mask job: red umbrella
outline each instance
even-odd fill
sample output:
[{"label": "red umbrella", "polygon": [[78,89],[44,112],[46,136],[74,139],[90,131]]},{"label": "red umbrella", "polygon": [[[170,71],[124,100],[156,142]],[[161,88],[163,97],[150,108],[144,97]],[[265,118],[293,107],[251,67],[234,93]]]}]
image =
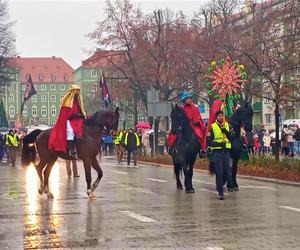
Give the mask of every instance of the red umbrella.
[{"label": "red umbrella", "polygon": [[139,122],[138,124],[137,122],[136,128],[143,129],[151,129],[152,127],[150,123],[146,122]]}]

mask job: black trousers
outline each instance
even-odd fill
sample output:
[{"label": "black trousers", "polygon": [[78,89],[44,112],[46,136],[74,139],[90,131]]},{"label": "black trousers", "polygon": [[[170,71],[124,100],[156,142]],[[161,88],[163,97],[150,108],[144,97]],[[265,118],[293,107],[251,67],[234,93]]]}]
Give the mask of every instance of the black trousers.
[{"label": "black trousers", "polygon": [[129,166],[131,158],[131,152],[133,155],[134,165],[138,164],[137,163],[137,151],[136,149],[132,150],[128,149],[127,152],[127,163]]}]

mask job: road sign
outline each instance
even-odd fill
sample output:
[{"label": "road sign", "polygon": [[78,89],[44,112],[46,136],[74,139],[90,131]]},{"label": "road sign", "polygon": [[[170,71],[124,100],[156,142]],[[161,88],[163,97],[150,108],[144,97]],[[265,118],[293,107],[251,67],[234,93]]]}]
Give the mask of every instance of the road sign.
[{"label": "road sign", "polygon": [[148,90],[147,93],[147,102],[150,103],[154,103],[159,101],[159,91],[154,89],[150,89],[152,90]]},{"label": "road sign", "polygon": [[161,116],[169,116],[171,112],[171,103],[169,102],[157,102],[155,103],[148,103],[148,116],[152,117]]}]

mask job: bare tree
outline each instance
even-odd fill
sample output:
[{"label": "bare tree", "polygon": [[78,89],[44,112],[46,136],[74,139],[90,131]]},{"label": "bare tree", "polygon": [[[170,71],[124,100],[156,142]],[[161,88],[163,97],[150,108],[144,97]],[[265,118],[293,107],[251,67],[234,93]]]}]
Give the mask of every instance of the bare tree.
[{"label": "bare tree", "polygon": [[1,94],[3,92],[5,87],[9,84],[15,75],[16,73],[15,69],[11,69],[13,68],[9,67],[14,65],[9,65],[9,61],[10,57],[14,56],[15,50],[15,39],[13,34],[11,30],[13,23],[8,21],[9,20],[8,9],[8,4],[6,0],[0,0],[0,90]]},{"label": "bare tree", "polygon": [[[276,139],[277,139],[276,159],[279,159],[279,138],[280,108],[286,108],[295,102],[299,102],[300,98],[299,66],[300,40],[300,14],[298,1],[289,0],[287,1],[278,1],[258,10],[254,10],[253,19],[248,25],[244,32],[241,32],[239,46],[234,49],[242,54],[241,55],[246,57],[248,61],[256,70],[256,82],[254,80],[253,95],[269,100],[274,106]],[[248,31],[250,24],[251,32],[246,32]]]}]

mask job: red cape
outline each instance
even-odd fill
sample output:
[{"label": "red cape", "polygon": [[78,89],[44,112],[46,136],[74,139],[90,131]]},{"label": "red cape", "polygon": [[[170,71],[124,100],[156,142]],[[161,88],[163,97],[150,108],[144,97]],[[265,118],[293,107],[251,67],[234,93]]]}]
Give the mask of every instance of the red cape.
[{"label": "red cape", "polygon": [[[206,145],[204,141],[204,123],[201,116],[200,112],[197,106],[193,105],[195,104],[189,105],[183,104],[181,107],[183,108],[190,122],[190,124],[195,134],[198,139],[202,149]],[[176,138],[177,136],[170,133],[168,137],[168,144],[169,146],[173,146],[176,140]],[[194,122],[199,122],[200,124],[200,126],[196,126],[195,127]]]},{"label": "red cape", "polygon": [[[62,106],[57,120],[54,126],[51,130],[48,146],[49,149],[52,150],[66,153],[67,149],[67,136],[66,131],[67,121],[70,117],[72,115],[75,113],[80,113],[82,114],[79,103],[77,99],[75,99],[72,108]],[[72,119],[70,122],[73,129],[76,135],[84,136],[83,135],[83,119]]]}]

